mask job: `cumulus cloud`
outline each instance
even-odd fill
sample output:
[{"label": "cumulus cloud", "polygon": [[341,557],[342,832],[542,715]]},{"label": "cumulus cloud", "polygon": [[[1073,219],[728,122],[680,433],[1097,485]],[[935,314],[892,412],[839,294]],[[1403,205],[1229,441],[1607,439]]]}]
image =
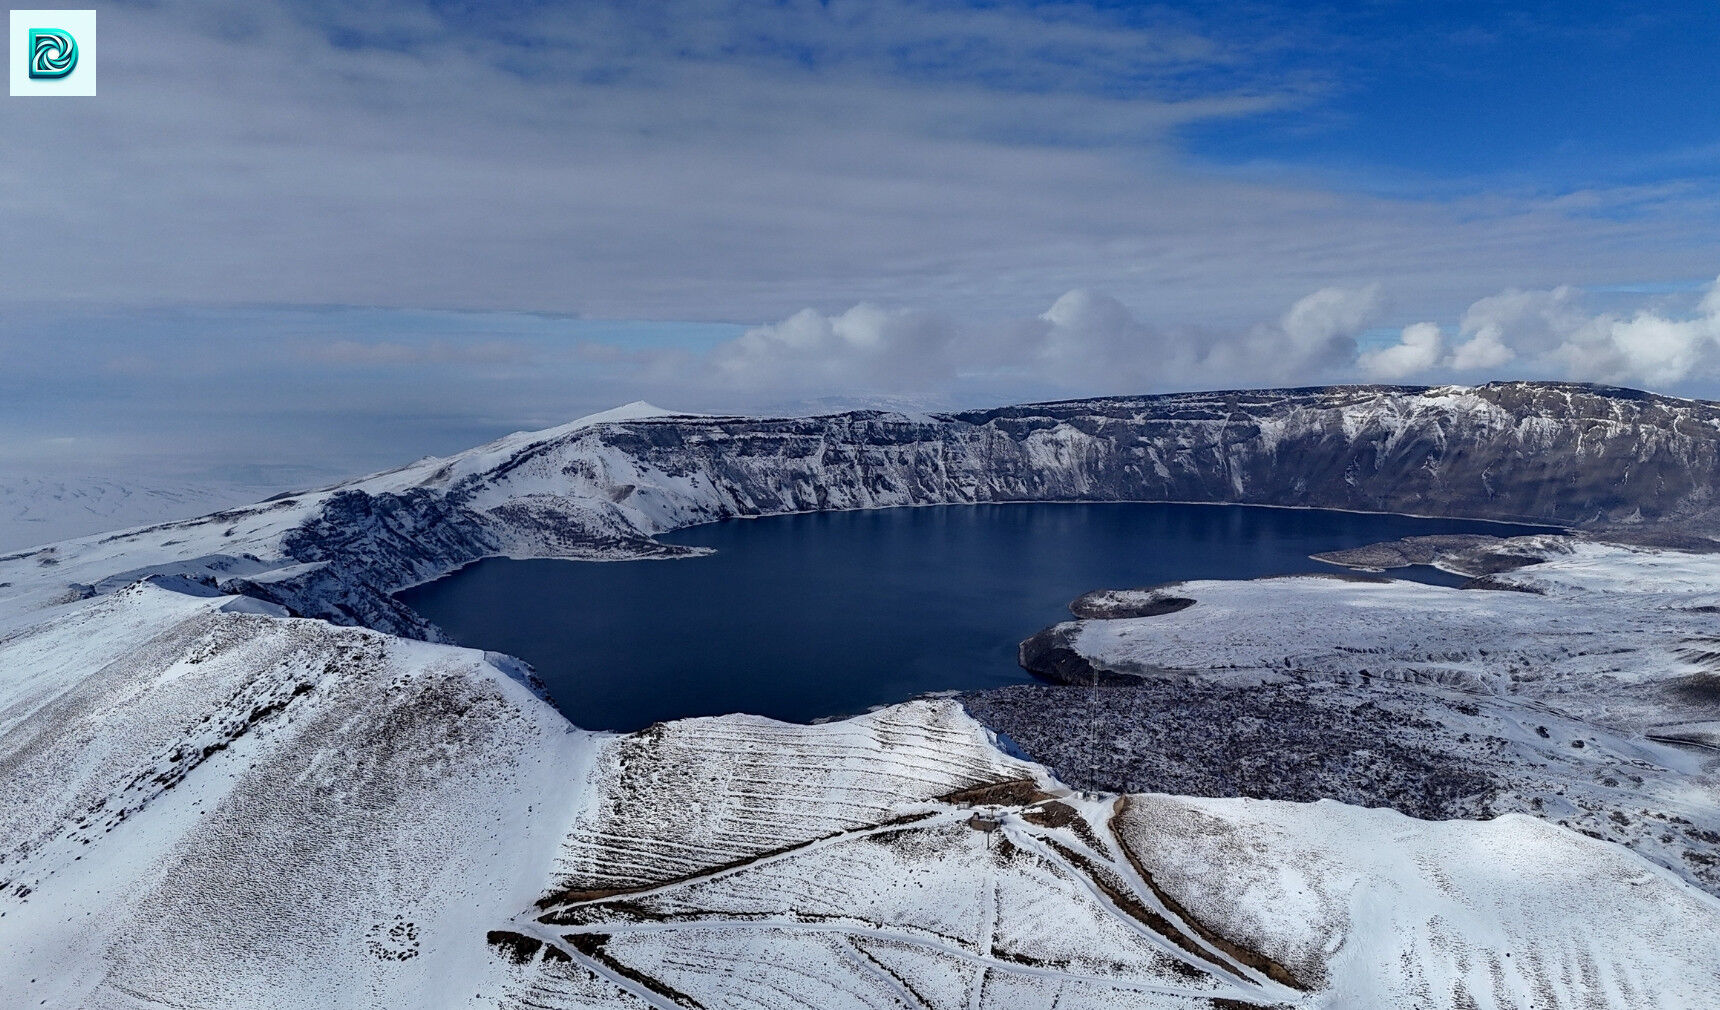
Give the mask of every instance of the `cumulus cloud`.
[{"label": "cumulus cloud", "polygon": [[1628,314],[1591,311],[1583,291],[1569,286],[1537,291],[1511,290],[1476,301],[1464,315],[1460,329],[1466,339],[1458,345],[1448,364],[1459,373],[1493,369],[1514,361],[1519,373],[1662,388],[1715,377],[1720,364],[1720,282],[1718,278],[1692,310],[1680,314],[1662,306],[1642,307]]},{"label": "cumulus cloud", "polygon": [[1275,321],[1241,329],[1153,326],[1140,320],[1116,298],[1097,292],[1078,290],[1065,293],[1036,322],[1042,325],[1029,343],[1030,362],[1039,373],[1069,387],[1119,392],[1220,385],[1287,384],[1314,380],[1321,374],[1354,358],[1355,338],[1380,309],[1378,286],[1361,288],[1326,287],[1298,299]]},{"label": "cumulus cloud", "polygon": [[1298,300],[1282,317],[1280,327],[1295,352],[1323,357],[1353,348],[1352,338],[1378,313],[1380,306],[1380,287],[1376,284],[1360,289],[1324,288]]},{"label": "cumulus cloud", "polygon": [[720,383],[736,388],[797,388],[817,393],[874,386],[915,389],[950,377],[953,364],[949,351],[960,339],[953,323],[940,315],[916,310],[889,310],[863,302],[837,315],[826,315],[808,307],[777,323],[754,328],[712,352],[710,364]]},{"label": "cumulus cloud", "polygon": [[1562,334],[1573,332],[1588,323],[1582,307],[1582,293],[1576,288],[1567,285],[1545,290],[1511,289],[1474,301],[1460,320],[1458,343],[1449,364],[1455,370],[1466,373],[1497,368],[1521,356],[1531,361],[1542,357],[1559,345]]},{"label": "cumulus cloud", "polygon": [[1020,356],[1017,366],[1066,387],[1092,381],[1107,389],[1117,383],[1148,383],[1181,369],[1197,350],[1196,341],[1186,334],[1169,334],[1143,324],[1117,299],[1105,293],[1078,288],[1061,295],[1042,315],[1015,325],[1013,345]]},{"label": "cumulus cloud", "polygon": [[1388,347],[1363,353],[1358,357],[1357,364],[1362,374],[1369,378],[1386,381],[1396,381],[1426,372],[1439,362],[1444,348],[1443,334],[1437,324],[1424,322],[1409,325],[1402,330],[1399,343]]},{"label": "cumulus cloud", "polygon": [[1503,333],[1496,328],[1489,328],[1474,334],[1454,349],[1451,360],[1451,367],[1458,372],[1473,372],[1491,369],[1507,364],[1516,356],[1516,352],[1503,342]]},{"label": "cumulus cloud", "polygon": [[1109,293],[1087,289],[1068,290],[1037,316],[979,325],[924,311],[889,310],[865,303],[833,315],[806,308],[776,323],[755,328],[712,352],[709,365],[725,386],[738,390],[829,395],[837,392],[890,394],[934,390],[976,398],[1091,393],[1122,393],[1217,385],[1281,384],[1314,381],[1355,359],[1355,337],[1377,314],[1381,301],[1377,286],[1359,288],[1323,288],[1296,301],[1274,322],[1235,330],[1151,325]]},{"label": "cumulus cloud", "polygon": [[1594,311],[1584,291],[1567,285],[1543,290],[1508,290],[1473,301],[1454,326],[1423,320],[1402,327],[1393,343],[1361,349],[1356,339],[1385,312],[1380,286],[1324,287],[1296,300],[1272,321],[1238,328],[1170,326],[1149,322],[1109,293],[1082,288],[1067,291],[1039,315],[983,325],[925,311],[889,310],[865,303],[832,316],[809,309],[749,332],[712,352],[710,366],[729,389],[750,393],[802,390],[813,394],[939,392],[976,402],[1011,398],[1353,381],[1418,382],[1477,381],[1506,377],[1556,378],[1669,388],[1720,378],[1720,280],[1691,309],[1682,313],[1659,303],[1624,313]]},{"label": "cumulus cloud", "polygon": [[1697,375],[1712,376],[1716,362],[1716,350],[1720,345],[1720,317],[1711,294],[1705,301],[1702,313],[1689,319],[1672,319],[1646,310],[1626,319],[1602,315],[1568,336],[1555,353],[1573,374],[1590,374],[1607,381],[1639,381],[1654,386],[1676,384]]}]

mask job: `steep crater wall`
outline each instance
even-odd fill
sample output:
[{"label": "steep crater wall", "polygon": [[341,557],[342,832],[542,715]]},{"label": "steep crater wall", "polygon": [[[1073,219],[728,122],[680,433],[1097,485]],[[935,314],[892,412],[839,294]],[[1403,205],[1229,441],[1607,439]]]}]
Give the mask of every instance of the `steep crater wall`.
[{"label": "steep crater wall", "polygon": [[669,417],[598,425],[533,442],[453,481],[379,494],[356,488],[334,496],[317,517],[287,534],[283,547],[295,560],[325,562],[312,582],[276,584],[275,595],[301,611],[408,633],[424,633],[398,606],[376,599],[486,556],[643,557],[675,553],[650,537],[670,529],[732,517],[908,505],[1018,501],[1179,501],[1311,507],[1641,529],[1679,518],[1685,526],[1709,523],[1720,456],[1720,407],[1604,386],[1505,382],[1478,388],[1333,387],[1091,399],[919,417],[872,411],[789,419]]}]

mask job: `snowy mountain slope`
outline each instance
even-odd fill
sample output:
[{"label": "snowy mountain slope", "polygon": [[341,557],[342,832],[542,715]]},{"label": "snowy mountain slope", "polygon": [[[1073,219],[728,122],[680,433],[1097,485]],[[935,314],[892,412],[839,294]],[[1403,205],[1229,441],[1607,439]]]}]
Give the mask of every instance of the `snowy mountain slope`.
[{"label": "snowy mountain slope", "polygon": [[[444,573],[476,557],[530,547],[472,522],[469,513],[441,501],[449,481],[479,479],[517,454],[542,443],[569,440],[588,427],[667,416],[660,409],[638,401],[541,432],[517,433],[446,459],[430,458],[343,484],[297,493],[282,493],[255,504],[230,508],[189,520],[169,521],[107,534],[82,537],[0,557],[0,631],[10,615],[28,624],[32,611],[107,592],[151,574],[185,575],[231,592],[243,591],[291,604],[297,612],[430,638],[434,631],[388,599],[385,593]],[[587,506],[573,499],[565,525],[553,533],[553,553],[570,557],[646,556],[670,551],[644,542],[633,528],[602,519],[582,521]],[[345,530],[350,552],[331,566],[324,548],[313,558],[296,556],[292,544],[312,528]],[[401,543],[411,543],[411,567],[392,573],[399,584],[377,585],[365,578],[384,565],[387,552]],[[499,510],[504,517],[531,508],[528,496]],[[382,545],[369,545],[365,538],[386,540]]]},{"label": "snowy mountain slope", "polygon": [[[588,809],[558,861],[559,890],[581,892],[630,889],[702,868],[748,860],[766,852],[897,817],[902,803],[1031,776],[1033,766],[1004,757],[956,706],[947,705],[905,705],[830,725],[797,726],[746,715],[684,720],[656,726],[609,743],[611,759],[600,785],[609,803]],[[709,796],[690,807],[687,796]]]},{"label": "snowy mountain slope", "polygon": [[[1720,927],[1720,905],[1619,850],[1524,821],[1444,826],[1343,808],[1136,797],[1123,804],[1068,793],[1036,767],[1006,758],[950,703],[906,705],[846,723],[802,728],[742,717],[695,721],[628,738],[595,738],[534,718],[549,711],[473,653],[307,622],[219,611],[223,603],[141,584],[7,645],[100,667],[73,706],[31,690],[8,700],[7,721],[127,718],[141,754],[168,742],[208,740],[196,704],[210,683],[243,683],[281,636],[294,640],[291,678],[313,686],[277,710],[214,734],[225,743],[150,795],[131,793],[106,736],[82,763],[79,802],[7,823],[65,829],[6,863],[36,886],[6,894],[0,974],[48,1006],[892,1006],[1443,1006],[1446,992],[1469,991],[1478,1006],[1578,1005],[1691,1006],[1720,969],[1713,946],[1670,943]],[[104,630],[152,618],[169,628],[135,665]],[[8,753],[13,769],[63,761],[50,733]],[[119,795],[128,803],[116,824],[78,825],[86,801]],[[1521,959],[1500,970],[1482,956],[1502,949]]]},{"label": "snowy mountain slope", "polygon": [[[1703,741],[1701,727],[1720,716],[1713,608],[1720,603],[1720,556],[1584,543],[1562,538],[1522,538],[1502,543],[1500,551],[1548,559],[1487,580],[1519,591],[1462,590],[1400,582],[1310,577],[1233,582],[1188,582],[1156,591],[1193,604],[1151,616],[1081,620],[1060,625],[1023,644],[1023,663],[1051,678],[1075,683],[1116,680],[1137,684],[1071,696],[1030,690],[978,702],[985,717],[1078,783],[1305,799],[1321,796],[1397,806],[1444,818],[1520,810],[1629,846],[1716,894],[1720,889],[1720,753]],[[1213,738],[1178,735],[1183,726],[1203,720],[1225,728]],[[1104,736],[1096,748],[1072,724]]]},{"label": "snowy mountain slope", "polygon": [[1701,939],[1719,902],[1620,850],[1524,816],[1507,815],[1486,823],[1415,821],[1389,811],[1365,810],[1329,802],[1303,804],[1149,796],[1129,799],[1116,828],[1154,880],[1198,919],[1325,985],[1313,1005],[1336,1007],[1700,1007],[1711,1004],[1720,974],[1720,946]]},{"label": "snowy mountain slope", "polygon": [[[517,966],[507,1006],[1025,1007],[1700,1007],[1720,975],[1720,946],[1688,942],[1715,927],[1720,902],[1615,847],[1522,817],[1447,825],[1337,805],[1072,794],[1036,767],[1000,759],[948,704],[914,703],[845,724],[797,727],[732,716],[605,742],[591,801],[570,832],[574,886],[526,909],[490,938]],[[988,767],[991,785],[940,792]]]},{"label": "snowy mountain slope", "polygon": [[[873,412],[781,419],[669,416],[587,420],[542,432],[516,434],[482,447],[341,485],[206,517],[0,557],[0,605],[47,606],[118,574],[166,564],[256,592],[301,613],[418,636],[432,633],[386,596],[482,557],[653,557],[678,553],[649,539],[655,532],[727,517],[814,510],[1013,500],[1164,500],[1261,503],[1572,523],[1604,519],[1705,529],[1720,456],[1720,409],[1711,404],[1570,384],[1505,383],[1475,388],[1344,387],[1099,399],[920,417]],[[264,584],[243,581],[262,571],[277,572]]]},{"label": "snowy mountain slope", "polygon": [[[1696,522],[1713,482],[1713,406],[1577,387],[1516,384],[1472,390],[1333,389],[1085,401],[918,419],[872,412],[821,418],[598,417],[339,485],[215,514],[0,556],[0,974],[7,1002],[69,1006],[1013,1006],[1320,1006],[1451,1005],[1524,1006],[1523,991],[1554,1005],[1682,1006],[1716,975],[1713,947],[1665,941],[1715,932],[1715,900],[1623,849],[1523,821],[1434,825],[1344,808],[1200,801],[1201,821],[1148,796],[1126,806],[1164,814],[1116,821],[1111,797],[1071,795],[1043,770],[997,753],[984,731],[950,703],[906,705],[847,723],[802,728],[731,716],[611,738],[577,731],[531,690],[517,662],[445,645],[387,594],[488,554],[601,558],[669,556],[651,534],[697,521],[783,511],[1026,498],[1239,500],[1512,517]],[[1584,828],[1628,794],[1654,808],[1616,837],[1700,882],[1714,765],[1699,747],[1712,704],[1704,609],[1720,606],[1720,579],[1702,555],[1583,546],[1562,537],[1542,544],[1550,560],[1504,577],[1540,593],[1476,593],[1312,580],[1270,584],[1198,584],[1194,607],[1145,621],[1187,620],[1179,648],[1214,658],[1204,682],[1261,690],[1295,687],[1299,669],[1324,670],[1306,689],[1333,698],[1363,679],[1391,685],[1398,710],[1429,704],[1437,717],[1403,725],[1492,775],[1537,770],[1493,798]],[[1495,988],[1471,976],[1477,948],[1533,952]],[[1520,851],[1571,874],[1535,877],[1499,853]],[[1504,641],[1511,629],[1549,632],[1545,651]],[[1426,995],[1390,987],[1381,974],[1430,980]],[[1212,892],[1240,866],[1248,890]],[[1232,593],[1230,621],[1203,620]],[[1332,843],[1336,824],[1368,852]],[[1542,899],[1549,916],[1506,914]]]},{"label": "snowy mountain slope", "polygon": [[[750,717],[692,720],[621,738],[573,731],[491,656],[265,613],[166,579],[66,606],[59,617],[0,643],[0,669],[27,671],[0,686],[1,812],[0,972],[12,1003],[86,1007],[671,1006],[1440,1006],[1461,991],[1482,1008],[1537,1005],[1692,1006],[1720,970],[1714,945],[1670,942],[1720,929],[1720,904],[1622,850],[1523,819],[1443,825],[1335,806],[1074,795],[1036,766],[1004,756],[952,702],[907,704],[842,723],[795,727]],[[1485,957],[1503,949],[1514,959],[1501,969]]]},{"label": "snowy mountain slope", "polygon": [[537,898],[576,797],[591,744],[506,672],[511,661],[327,624],[232,611],[233,597],[199,597],[143,582],[115,594],[70,606],[53,622],[7,637],[0,651],[0,900],[0,1004],[86,1007],[447,1005],[449,986],[478,993],[497,968],[482,939],[486,911],[502,916]]}]

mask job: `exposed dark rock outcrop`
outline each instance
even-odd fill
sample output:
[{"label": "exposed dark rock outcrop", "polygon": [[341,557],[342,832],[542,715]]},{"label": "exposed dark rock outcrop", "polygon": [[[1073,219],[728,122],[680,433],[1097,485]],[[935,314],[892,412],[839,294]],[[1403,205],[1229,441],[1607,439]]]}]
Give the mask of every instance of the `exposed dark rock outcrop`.
[{"label": "exposed dark rock outcrop", "polygon": [[1135,683],[1141,679],[1132,675],[1097,669],[1088,660],[1072,647],[1068,639],[1073,630],[1073,625],[1058,625],[1041,631],[1020,644],[1018,651],[1018,662],[1023,669],[1051,683],[1071,685],[1075,684],[1092,686]]},{"label": "exposed dark rock outcrop", "polygon": [[1175,593],[1175,587],[1181,583],[1173,583],[1168,585],[1135,590],[1096,590],[1083,594],[1069,605],[1070,612],[1078,619],[1114,619],[1156,616],[1177,612],[1196,604],[1195,599]]},{"label": "exposed dark rock outcrop", "polygon": [[1713,544],[1698,532],[1720,513],[1713,491],[1720,473],[1720,405],[1606,387],[1517,381],[1472,388],[1353,386],[1090,399],[918,417],[869,410],[807,418],[664,417],[593,425],[521,443],[457,477],[453,460],[416,486],[379,494],[356,487],[334,496],[316,517],[288,535],[283,546],[295,560],[327,562],[328,573],[277,585],[277,601],[300,612],[421,635],[425,631],[376,596],[427,580],[483,556],[654,556],[677,551],[649,538],[665,529],[738,516],[920,504],[1020,501],[1177,501],[1303,506],[1607,527],[1623,536],[1653,537],[1661,522],[1679,518],[1683,539]]}]

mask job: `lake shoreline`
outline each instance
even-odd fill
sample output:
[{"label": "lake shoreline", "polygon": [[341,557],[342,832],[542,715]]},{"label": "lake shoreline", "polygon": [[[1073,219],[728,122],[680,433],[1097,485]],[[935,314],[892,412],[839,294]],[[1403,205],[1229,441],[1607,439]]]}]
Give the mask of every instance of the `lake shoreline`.
[{"label": "lake shoreline", "polygon": [[[465,645],[519,656],[533,666],[557,705],[575,726],[624,732],[674,718],[744,712],[804,723],[944,691],[982,690],[1030,681],[1019,665],[1018,644],[1036,630],[1066,617],[1069,602],[1097,586],[1338,573],[1311,555],[1419,534],[1539,532],[1545,529],[1348,511],[1148,502],[1032,502],[953,508],[914,507],[802,513],[757,522],[696,524],[665,536],[664,546],[700,552],[685,565],[566,565],[554,559],[486,559],[395,597]],[[1418,581],[1449,579],[1427,568]]]}]

